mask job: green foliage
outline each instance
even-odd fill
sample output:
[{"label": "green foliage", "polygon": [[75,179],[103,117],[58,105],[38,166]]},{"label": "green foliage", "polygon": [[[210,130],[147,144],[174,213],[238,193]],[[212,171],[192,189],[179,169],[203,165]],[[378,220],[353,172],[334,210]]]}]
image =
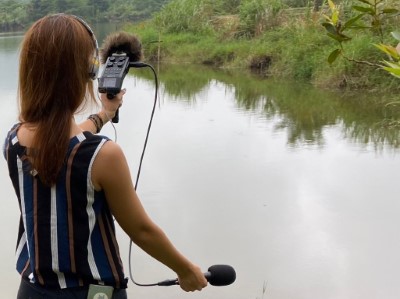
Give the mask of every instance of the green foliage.
[{"label": "green foliage", "polygon": [[294,7],[292,8],[301,7],[305,7],[309,5],[311,1],[309,0],[282,0],[283,4],[289,7]]},{"label": "green foliage", "polygon": [[0,30],[5,31],[18,28],[22,29],[38,19],[48,14],[60,12],[68,13],[78,15],[92,22],[102,22],[106,21],[117,22],[137,22],[151,17],[153,13],[159,10],[171,0],[1,0],[0,5]]},{"label": "green foliage", "polygon": [[[332,39],[327,40],[323,29],[318,22],[307,19],[298,18],[270,30],[266,30],[260,36],[250,39],[225,39],[222,43],[218,32],[208,33],[193,33],[186,31],[175,33],[169,33],[161,31],[150,22],[145,24],[129,28],[129,30],[138,34],[144,42],[146,60],[147,59],[169,63],[181,63],[209,65],[229,69],[255,68],[267,76],[298,80],[311,82],[316,85],[334,89],[347,87],[352,88],[386,88],[394,83],[395,79],[378,72],[370,72],[368,66],[353,64],[345,60],[339,60],[333,65],[323,63],[335,45],[336,41]],[[355,59],[374,59],[376,55],[376,49],[370,46],[374,41],[374,35],[355,35],[348,47],[348,51],[354,54]]]},{"label": "green foliage", "polygon": [[270,6],[269,1],[265,0],[245,0],[240,4],[239,11],[240,20],[242,32],[241,32],[243,36],[249,37],[253,37],[257,35],[257,33],[261,31],[263,26],[264,26],[263,21],[267,19],[270,13]]},{"label": "green foliage", "polygon": [[90,12],[90,7],[88,4],[88,0],[28,0],[27,5],[28,23],[34,22],[36,20],[48,14],[62,12],[74,14],[81,16],[87,16]]},{"label": "green foliage", "polygon": [[1,2],[0,3],[0,31],[17,30],[21,29],[26,21],[27,17],[26,9],[26,5],[23,1],[13,0],[6,0]]},{"label": "green foliage", "polygon": [[332,44],[326,42],[326,38],[321,34],[321,30],[318,25],[310,22],[307,26],[299,26],[295,23],[266,32],[265,33],[259,43],[265,45],[265,52],[269,53],[273,58],[273,63],[270,69],[271,74],[279,77],[292,78],[303,80],[312,81],[317,79],[319,73],[323,73],[327,71],[325,67],[321,62]]},{"label": "green foliage", "polygon": [[235,13],[239,18],[239,28],[238,26],[236,37],[253,37],[258,35],[267,28],[271,18],[274,18],[284,5],[281,0],[188,0],[174,0],[165,6],[163,10],[156,14],[155,19],[155,25],[166,33],[177,33],[184,32],[199,33],[214,32],[219,30],[214,23],[219,16],[229,16]]},{"label": "green foliage", "polygon": [[157,27],[167,33],[176,33],[183,32],[202,33],[212,30],[209,24],[210,19],[214,16],[214,11],[215,3],[211,0],[174,0],[164,7],[164,9],[155,15],[155,23]]},{"label": "green foliage", "polygon": [[388,72],[394,76],[398,78],[400,78],[400,33],[398,32],[392,32],[392,36],[399,42],[397,49],[391,46],[380,44],[376,45],[377,48],[388,55],[391,59],[391,61],[385,60],[383,61],[384,65],[382,67],[384,70]]},{"label": "green foliage", "polygon": [[357,0],[361,5],[351,5],[351,11],[347,14],[351,17],[345,21],[343,19],[341,6],[335,4],[332,0],[328,0],[330,11],[330,15],[325,15],[326,21],[321,24],[325,27],[327,34],[331,39],[335,40],[339,47],[333,50],[328,57],[328,61],[331,65],[340,56],[341,56],[350,61],[367,64],[373,66],[377,66],[376,62],[362,61],[358,61],[346,55],[344,44],[354,39],[348,34],[355,30],[369,31],[374,34],[382,44],[385,36],[385,29],[388,24],[388,20],[399,13],[399,9],[386,5],[385,0]]},{"label": "green foliage", "polygon": [[[91,21],[125,22],[136,23],[126,28],[138,35],[143,42],[146,59],[174,62],[183,62],[209,65],[227,68],[252,68],[260,70],[266,75],[294,79],[306,80],[334,88],[348,84],[364,88],[386,79],[381,73],[369,72],[362,66],[352,66],[351,62],[359,62],[380,67],[397,75],[399,63],[395,55],[380,64],[370,62],[379,59],[374,51],[378,48],[369,46],[374,44],[387,55],[394,54],[393,49],[378,42],[388,29],[387,17],[394,16],[397,8],[390,8],[388,4],[399,6],[398,0],[329,0],[330,13],[322,27],[316,19],[320,16],[312,12],[316,0],[304,1],[309,6],[301,9],[286,10],[287,6],[301,5],[299,0],[125,0],[6,0],[0,3],[0,8],[14,6],[14,11],[23,10],[26,19],[20,18],[22,24],[32,21],[47,13],[62,11],[79,15]],[[3,19],[10,24],[11,10],[1,10]],[[330,64],[320,63],[327,58]],[[326,39],[322,32],[326,32],[330,39]],[[153,19],[142,21],[153,14]],[[353,8],[354,1],[361,3]],[[339,61],[339,57],[347,58]],[[349,58],[347,53],[353,53]],[[376,3],[376,7],[371,4]]]},{"label": "green foliage", "polygon": [[161,10],[170,0],[117,0],[111,1],[107,0],[109,4],[108,10],[103,13],[102,16],[105,20],[109,20],[121,22],[137,22],[145,20],[151,18],[154,12]]}]

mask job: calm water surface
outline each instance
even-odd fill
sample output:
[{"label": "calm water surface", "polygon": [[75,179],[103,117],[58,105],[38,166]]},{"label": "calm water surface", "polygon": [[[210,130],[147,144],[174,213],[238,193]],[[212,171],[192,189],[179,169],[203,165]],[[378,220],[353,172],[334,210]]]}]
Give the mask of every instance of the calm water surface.
[{"label": "calm water surface", "polygon": [[[138,192],[149,214],[166,232],[179,249],[205,270],[212,264],[230,264],[237,270],[237,281],[229,287],[210,287],[199,293],[187,294],[174,287],[139,288],[130,282],[128,292],[131,298],[188,298],[245,299],[267,298],[282,299],[347,299],[400,298],[400,240],[398,230],[400,224],[399,143],[398,129],[392,125],[400,114],[395,107],[382,108],[378,100],[358,94],[348,99],[315,90],[307,85],[264,80],[237,72],[231,74],[207,69],[185,66],[160,69],[160,97],[139,183]],[[102,132],[118,142],[125,151],[135,178],[153,98],[154,88],[151,73],[146,70],[134,70],[124,81],[128,90],[116,129],[117,136],[109,123]],[[15,298],[19,279],[14,267],[14,253],[18,220],[17,202],[8,178],[5,163],[1,158],[0,167],[1,212],[0,229],[3,244],[0,248],[0,264],[1,298]],[[0,37],[0,136],[2,140],[11,125],[16,122],[17,48],[21,37]],[[138,282],[148,283],[176,277],[171,271],[133,247],[133,276]],[[118,234],[127,274],[129,241],[120,229]]]}]

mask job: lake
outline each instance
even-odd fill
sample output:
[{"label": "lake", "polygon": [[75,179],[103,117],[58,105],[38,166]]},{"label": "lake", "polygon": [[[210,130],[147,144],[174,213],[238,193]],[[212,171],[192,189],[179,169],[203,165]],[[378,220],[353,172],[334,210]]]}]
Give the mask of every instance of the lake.
[{"label": "lake", "polygon": [[[139,287],[130,282],[128,292],[130,298],[279,299],[356,299],[398,299],[400,292],[400,240],[398,230],[400,225],[399,174],[400,165],[398,121],[400,114],[397,104],[383,105],[381,95],[358,93],[346,96],[319,90],[300,82],[284,82],[252,75],[241,70],[225,71],[190,65],[156,66],[160,81],[159,98],[138,187],[138,193],[147,211],[181,251],[206,271],[212,264],[230,264],[237,272],[237,282],[227,287],[208,287],[201,292],[186,294],[177,287]],[[148,69],[130,70],[124,82],[127,92],[120,114],[120,122],[113,127],[108,123],[101,133],[117,141],[125,151],[132,173],[135,178],[156,88],[152,74]],[[5,161],[1,158],[0,167],[1,210],[0,229],[3,244],[0,249],[2,298],[15,298],[20,281],[13,262],[19,216],[17,200],[8,177]],[[0,91],[0,136],[3,141],[8,130],[17,119],[16,91],[17,87],[18,49],[21,35],[0,36]],[[134,279],[140,283],[150,283],[175,278],[174,273],[133,246],[131,267]],[[118,237],[127,276],[128,268],[129,240],[119,228]],[[82,119],[96,109],[92,107],[76,117]]]}]

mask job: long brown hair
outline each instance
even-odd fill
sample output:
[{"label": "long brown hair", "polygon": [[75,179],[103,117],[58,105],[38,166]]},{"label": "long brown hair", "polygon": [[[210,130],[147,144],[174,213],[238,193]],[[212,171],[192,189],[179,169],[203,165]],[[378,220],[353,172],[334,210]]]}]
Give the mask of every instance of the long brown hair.
[{"label": "long brown hair", "polygon": [[63,14],[57,14],[44,17],[33,24],[26,33],[23,41],[20,55],[19,84],[20,121],[36,127],[30,157],[33,167],[38,173],[41,180],[47,185],[53,185],[56,181],[64,162],[69,143],[71,123],[75,112],[83,102],[87,94],[94,100],[93,85],[89,76],[89,70],[94,51],[93,38],[81,22],[75,17]]}]

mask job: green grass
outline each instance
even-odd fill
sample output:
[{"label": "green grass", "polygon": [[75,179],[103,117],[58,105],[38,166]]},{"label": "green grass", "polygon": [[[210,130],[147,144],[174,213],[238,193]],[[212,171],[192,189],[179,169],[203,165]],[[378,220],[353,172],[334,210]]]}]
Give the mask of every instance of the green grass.
[{"label": "green grass", "polygon": [[[333,40],[326,36],[325,30],[320,24],[322,19],[301,16],[300,17],[286,20],[278,26],[266,29],[259,35],[250,39],[236,36],[232,33],[230,38],[226,38],[225,32],[218,32],[218,27],[213,30],[195,32],[187,31],[168,33],[156,29],[156,25],[151,22],[130,27],[126,30],[134,32],[141,38],[147,59],[154,60],[160,58],[161,62],[172,63],[181,63],[209,65],[227,69],[249,69],[260,61],[269,61],[268,67],[263,69],[264,75],[287,79],[303,80],[322,87],[332,89],[344,88],[348,89],[393,90],[400,91],[398,80],[375,67],[359,64],[340,58],[331,65],[326,61],[329,55],[337,46]],[[355,35],[353,40],[345,45],[345,52],[347,56],[358,60],[365,60],[379,62],[382,58],[382,54],[372,45],[378,41],[373,37],[366,34]]]}]

